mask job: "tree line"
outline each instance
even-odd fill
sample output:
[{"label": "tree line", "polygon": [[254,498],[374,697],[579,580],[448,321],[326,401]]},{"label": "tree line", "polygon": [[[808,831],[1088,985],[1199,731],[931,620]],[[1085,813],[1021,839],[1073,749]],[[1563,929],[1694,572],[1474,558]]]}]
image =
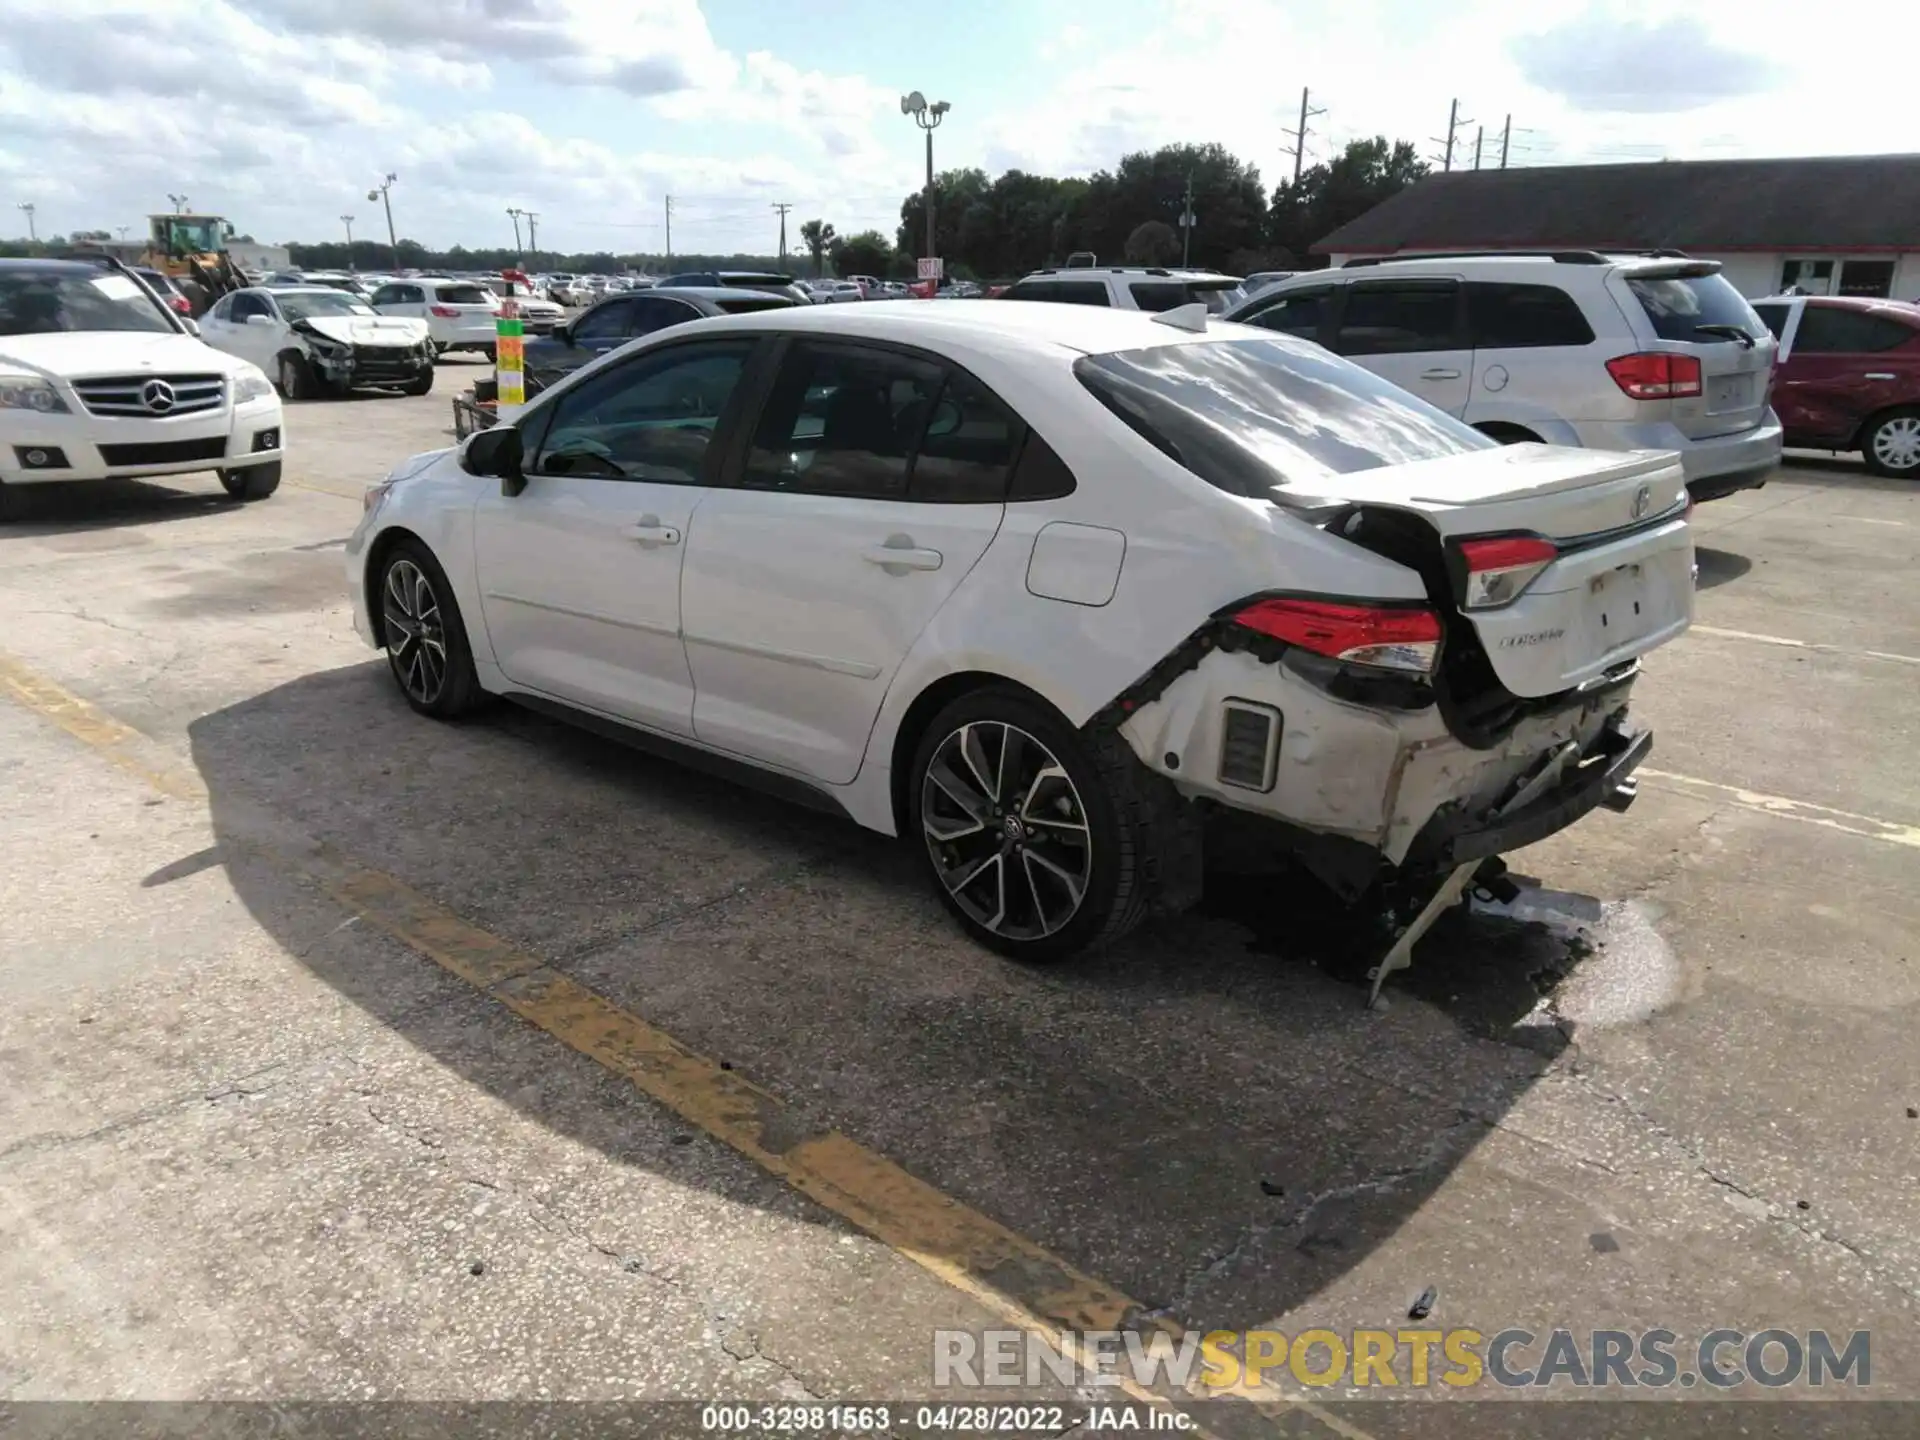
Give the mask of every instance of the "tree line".
[{"label": "tree line", "polygon": [[[1103,264],[1190,264],[1237,274],[1266,269],[1309,269],[1326,264],[1310,247],[1428,172],[1412,143],[1377,137],[1352,142],[1337,156],[1267,190],[1257,169],[1219,145],[1174,145],[1127,155],[1113,168],[1086,178],[1046,176],[1012,169],[992,179],[979,168],[947,170],[935,179],[936,245],[950,276],[1006,280],[1089,251]],[[667,274],[687,270],[748,269],[908,278],[925,246],[924,191],[917,190],[901,202],[899,227],[891,237],[873,229],[842,236],[827,218],[808,219],[799,228],[802,250],[784,260],[773,254],[526,253],[503,247],[433,249],[407,238],[397,243],[399,269],[489,271],[517,266],[542,271]],[[395,251],[382,241],[289,243],[290,262],[298,268],[385,271],[395,267]],[[0,254],[41,252],[61,242],[57,237],[39,246],[0,241]],[[1189,206],[1194,222],[1186,235],[1179,222]]]}]

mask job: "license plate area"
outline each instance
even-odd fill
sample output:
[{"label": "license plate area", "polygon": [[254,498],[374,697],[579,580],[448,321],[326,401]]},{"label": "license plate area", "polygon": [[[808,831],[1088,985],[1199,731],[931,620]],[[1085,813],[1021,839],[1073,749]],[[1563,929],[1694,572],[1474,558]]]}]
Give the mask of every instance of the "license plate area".
[{"label": "license plate area", "polygon": [[1719,414],[1751,408],[1755,403],[1756,376],[1749,374],[1732,374],[1709,377],[1707,384],[1707,409],[1709,414]]},{"label": "license plate area", "polygon": [[1668,605],[1663,603],[1662,588],[1643,563],[1634,562],[1594,576],[1588,582],[1587,604],[1588,632],[1594,647],[1588,653],[1609,652],[1653,632],[1668,621]]}]

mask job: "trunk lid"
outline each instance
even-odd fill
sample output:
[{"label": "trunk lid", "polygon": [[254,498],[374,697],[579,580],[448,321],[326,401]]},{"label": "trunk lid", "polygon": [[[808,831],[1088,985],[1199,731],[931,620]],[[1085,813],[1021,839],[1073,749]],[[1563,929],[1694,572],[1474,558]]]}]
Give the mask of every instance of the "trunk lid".
[{"label": "trunk lid", "polygon": [[1526,533],[1552,540],[1561,552],[1517,598],[1500,608],[1469,610],[1460,605],[1457,585],[1448,585],[1449,630],[1463,622],[1470,627],[1501,685],[1517,697],[1540,697],[1573,689],[1680,635],[1693,615],[1693,540],[1684,513],[1685,479],[1672,452],[1602,452],[1550,446],[1520,445],[1323,478],[1314,487],[1334,490],[1311,497],[1276,491],[1276,498],[1299,500],[1307,510],[1333,510],[1332,532],[1342,533],[1338,515],[1355,507],[1392,509],[1423,516],[1454,557],[1459,540]]}]

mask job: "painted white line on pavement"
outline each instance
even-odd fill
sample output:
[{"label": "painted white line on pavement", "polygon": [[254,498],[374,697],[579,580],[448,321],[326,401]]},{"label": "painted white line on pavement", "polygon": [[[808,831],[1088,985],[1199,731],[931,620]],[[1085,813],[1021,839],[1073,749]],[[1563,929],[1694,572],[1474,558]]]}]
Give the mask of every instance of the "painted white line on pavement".
[{"label": "painted white line on pavement", "polygon": [[1920,849],[1920,826],[1906,825],[1808,802],[1804,802],[1641,766],[1636,775],[1706,798],[1717,798],[1749,810],[1896,845]]},{"label": "painted white line on pavement", "polygon": [[1788,648],[1803,649],[1825,653],[1861,657],[1912,665],[1920,665],[1920,657],[1873,650],[1857,649],[1766,634],[1695,624],[1688,632],[1721,638],[1736,639]]}]

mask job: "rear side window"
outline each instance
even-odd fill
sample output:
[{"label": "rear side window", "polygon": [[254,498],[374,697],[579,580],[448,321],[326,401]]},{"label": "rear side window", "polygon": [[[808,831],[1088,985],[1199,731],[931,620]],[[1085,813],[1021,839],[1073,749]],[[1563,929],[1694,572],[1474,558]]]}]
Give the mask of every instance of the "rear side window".
[{"label": "rear side window", "polygon": [[1317,340],[1332,291],[1325,289],[1288,294],[1252,316],[1246,317],[1242,322],[1309,340]]},{"label": "rear side window", "polygon": [[905,498],[910,464],[946,377],[941,366],[909,356],[860,346],[801,341],[788,349],[756,430],[742,483],[748,488],[874,498]]},{"label": "rear side window", "polygon": [[1457,320],[1458,284],[1448,281],[1411,281],[1388,284],[1349,285],[1335,347],[1342,354],[1405,353],[1459,348]]},{"label": "rear side window", "polygon": [[1106,284],[1102,281],[1063,281],[1057,283],[1054,299],[1065,303],[1104,307],[1111,306]]},{"label": "rear side window", "polygon": [[951,373],[932,408],[912,466],[909,496],[916,500],[940,502],[996,502],[1005,499],[1009,467],[1013,458],[1016,423],[1010,411],[972,377]]},{"label": "rear side window", "polygon": [[1278,335],[1256,339],[1169,345],[1080,358],[1074,372],[1091,393],[1148,442],[1210,484],[1234,494],[1260,497],[1292,483],[1497,447],[1497,443],[1395,385],[1312,344]]},{"label": "rear side window", "polygon": [[1474,347],[1485,349],[1585,346],[1596,338],[1577,302],[1556,286],[1546,285],[1470,282],[1467,286],[1469,324]]},{"label": "rear side window", "polygon": [[1808,304],[1794,342],[1794,354],[1824,353],[1843,354],[1876,353],[1896,348],[1915,338],[1916,329],[1891,318],[1855,309]]},{"label": "rear side window", "polygon": [[492,297],[490,292],[478,284],[440,286],[436,288],[436,294],[441,302],[449,304],[487,304]]},{"label": "rear side window", "polygon": [[1699,327],[1735,326],[1757,339],[1764,335],[1763,326],[1744,297],[1720,274],[1715,274],[1628,278],[1628,285],[1660,339],[1682,342],[1732,344],[1734,338]]}]

